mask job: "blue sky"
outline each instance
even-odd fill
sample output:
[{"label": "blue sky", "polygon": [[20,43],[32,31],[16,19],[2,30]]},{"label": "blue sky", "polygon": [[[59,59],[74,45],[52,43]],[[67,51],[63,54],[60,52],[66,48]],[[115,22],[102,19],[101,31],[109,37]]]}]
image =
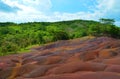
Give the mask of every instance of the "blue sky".
[{"label": "blue sky", "polygon": [[109,18],[114,19],[116,20],[116,24],[120,26],[120,4],[119,6],[120,0],[0,0],[0,22],[15,22],[19,23],[24,22],[31,22],[38,21],[36,22],[45,21],[50,22],[59,21],[68,20],[79,19],[92,20],[96,20],[96,21],[100,18]]},{"label": "blue sky", "polygon": [[74,13],[82,11],[86,12],[90,11],[90,12],[92,11],[88,8],[91,6],[95,6],[96,1],[93,2],[92,0],[51,0],[51,2],[53,5],[51,9],[53,11],[66,12],[70,13]]}]

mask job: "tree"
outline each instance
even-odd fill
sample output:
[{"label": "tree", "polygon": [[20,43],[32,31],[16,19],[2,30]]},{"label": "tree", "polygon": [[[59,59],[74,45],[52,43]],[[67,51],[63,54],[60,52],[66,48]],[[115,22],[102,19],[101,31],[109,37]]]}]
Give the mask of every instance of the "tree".
[{"label": "tree", "polygon": [[47,30],[53,37],[53,41],[61,40],[65,40],[69,39],[69,36],[67,32],[62,29],[58,28],[60,27],[54,26],[47,26]]},{"label": "tree", "polygon": [[2,44],[0,51],[2,55],[11,54],[9,53],[13,54],[17,53],[17,52],[19,48],[20,47],[16,44],[8,41],[4,41]]},{"label": "tree", "polygon": [[115,20],[113,19],[108,19],[103,18],[99,19],[101,23],[110,25],[114,25]]}]

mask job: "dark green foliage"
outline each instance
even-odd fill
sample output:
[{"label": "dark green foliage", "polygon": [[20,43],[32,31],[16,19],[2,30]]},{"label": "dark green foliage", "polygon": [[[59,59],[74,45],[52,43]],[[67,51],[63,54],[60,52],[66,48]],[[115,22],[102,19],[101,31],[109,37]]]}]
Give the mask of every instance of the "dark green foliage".
[{"label": "dark green foliage", "polygon": [[106,24],[113,25],[115,21],[113,20],[115,19],[109,19],[101,18],[100,21],[101,23]]},{"label": "dark green foliage", "polygon": [[30,23],[32,22],[26,23],[17,24],[8,22],[6,23],[0,23],[0,55],[6,55],[16,53],[22,49],[24,49],[29,46],[39,44],[39,45],[47,43],[52,42],[59,40],[65,40],[77,38],[90,35],[95,36],[108,36],[116,38],[120,38],[120,28],[114,25],[114,20],[112,19],[102,19],[104,18],[100,19],[100,22],[93,21],[81,20],[68,21],[56,22],[51,23],[47,22],[36,22]]},{"label": "dark green foliage", "polygon": [[67,32],[65,31],[64,30],[64,29],[59,28],[61,27],[53,26],[47,26],[46,31],[48,31],[51,36],[53,36],[53,41],[61,40],[65,40],[69,39],[69,36]]}]

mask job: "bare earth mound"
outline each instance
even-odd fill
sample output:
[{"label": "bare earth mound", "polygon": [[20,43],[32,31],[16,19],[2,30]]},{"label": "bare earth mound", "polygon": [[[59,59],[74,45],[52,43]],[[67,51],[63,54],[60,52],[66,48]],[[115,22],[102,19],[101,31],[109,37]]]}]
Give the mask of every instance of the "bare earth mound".
[{"label": "bare earth mound", "polygon": [[39,47],[35,48],[32,48],[33,52],[22,54],[12,55],[8,56],[0,57],[0,79],[120,79],[120,40],[118,39],[111,38],[107,37],[101,37],[97,38],[89,38],[79,39],[69,40],[59,41],[54,43]]}]

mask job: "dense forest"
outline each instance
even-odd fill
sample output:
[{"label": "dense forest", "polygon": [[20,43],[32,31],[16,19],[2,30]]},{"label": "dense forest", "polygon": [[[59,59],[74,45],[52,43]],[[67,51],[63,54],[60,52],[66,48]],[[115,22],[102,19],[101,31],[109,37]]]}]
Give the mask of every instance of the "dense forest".
[{"label": "dense forest", "polygon": [[5,55],[18,53],[23,50],[26,50],[26,48],[31,46],[34,45],[41,45],[52,42],[60,40],[65,40],[77,38],[85,36],[97,36],[95,37],[103,36],[107,36],[117,38],[119,39],[120,37],[120,27],[119,27],[115,25],[114,24],[115,21],[112,19],[105,19],[101,18],[99,22],[90,20],[74,20],[70,21],[52,22],[36,22],[20,23],[20,24],[8,22],[0,23],[0,54],[1,56]]}]

